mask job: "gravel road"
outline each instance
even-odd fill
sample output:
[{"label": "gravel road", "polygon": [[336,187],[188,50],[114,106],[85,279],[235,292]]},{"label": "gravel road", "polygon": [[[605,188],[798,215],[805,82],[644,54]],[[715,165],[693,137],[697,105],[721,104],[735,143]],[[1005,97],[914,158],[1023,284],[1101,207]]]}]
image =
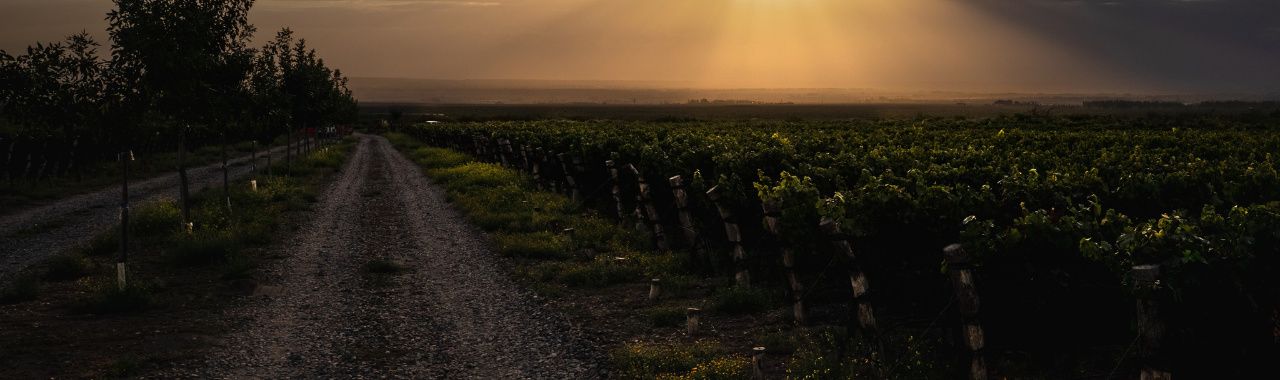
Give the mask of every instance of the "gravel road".
[{"label": "gravel road", "polygon": [[[447,203],[444,193],[381,136],[360,136],[360,142],[337,179],[326,189],[309,219],[287,246],[283,258],[263,268],[265,280],[254,296],[224,312],[237,329],[211,348],[211,354],[188,363],[177,363],[156,377],[237,378],[395,378],[566,379],[603,377],[601,355],[563,315],[545,309],[508,277],[499,258],[482,237]],[[405,271],[394,274],[368,274],[363,266],[374,260],[388,260],[404,265]]]},{"label": "gravel road", "polygon": [[[51,204],[32,208],[0,217],[0,284],[7,284],[14,275],[29,266],[51,256],[83,244],[99,233],[115,225],[119,219],[120,187],[113,186],[94,192],[70,197]],[[175,173],[130,183],[131,202],[135,204],[163,199],[177,199],[179,176]],[[221,162],[216,164],[188,169],[190,192],[195,193],[207,187],[222,186]],[[229,177],[233,180],[246,176],[252,172],[251,155],[228,160]],[[274,148],[272,154],[281,161],[284,157],[285,147]],[[265,165],[265,159],[260,153],[257,158]]]}]

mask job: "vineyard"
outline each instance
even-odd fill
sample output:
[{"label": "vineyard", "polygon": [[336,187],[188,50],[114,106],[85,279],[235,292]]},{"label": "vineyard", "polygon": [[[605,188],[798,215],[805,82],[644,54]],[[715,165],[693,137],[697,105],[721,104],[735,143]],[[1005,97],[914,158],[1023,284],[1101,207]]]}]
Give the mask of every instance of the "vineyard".
[{"label": "vineyard", "polygon": [[1280,177],[1274,155],[1280,144],[1274,121],[1229,117],[1005,116],[993,118],[831,122],[685,122],[557,121],[428,124],[407,131],[420,140],[524,171],[544,190],[558,192],[629,228],[633,226],[651,238],[652,249],[685,255],[685,271],[718,277],[739,287],[781,288],[795,324],[847,326],[866,343],[895,344],[884,338],[896,332],[942,330],[964,373],[1019,374],[1026,367],[1067,377],[1100,376],[1123,371],[1165,371],[1195,377],[1272,373],[1280,331],[1280,283],[1275,275],[1280,259]]}]

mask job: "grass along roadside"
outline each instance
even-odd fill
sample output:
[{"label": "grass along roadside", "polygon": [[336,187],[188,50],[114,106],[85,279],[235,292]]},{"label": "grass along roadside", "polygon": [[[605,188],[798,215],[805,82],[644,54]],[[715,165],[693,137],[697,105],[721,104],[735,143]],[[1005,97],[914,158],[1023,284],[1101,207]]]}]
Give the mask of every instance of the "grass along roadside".
[{"label": "grass along roadside", "polygon": [[[391,133],[386,135],[395,146],[422,167],[427,175],[446,189],[449,199],[475,225],[488,232],[497,251],[511,260],[515,277],[576,320],[608,349],[613,375],[625,379],[659,378],[682,379],[736,379],[751,376],[751,348],[761,344],[795,340],[777,295],[768,290],[734,288],[728,278],[703,278],[690,272],[687,252],[652,252],[645,237],[608,220],[558,194],[536,191],[530,180],[519,172],[494,164],[476,162],[469,156],[452,150],[430,147],[403,134]],[[767,373],[780,374],[790,351],[770,351],[764,366]],[[707,310],[701,318],[699,332],[691,337],[685,332],[687,308]],[[661,294],[655,303],[648,300],[649,282],[660,278]]]},{"label": "grass along roadside", "polygon": [[[97,191],[114,185],[118,185],[122,169],[119,162],[107,161],[82,163],[82,176],[78,181],[73,170],[58,177],[47,175],[38,181],[28,178],[9,181],[0,181],[0,204],[6,205],[2,214],[33,206],[55,201],[62,198]],[[165,151],[137,157],[139,159],[130,167],[130,179],[135,181],[175,173],[177,169],[177,151]],[[185,160],[189,169],[215,164],[221,161],[221,147],[215,144],[195,149],[187,153]],[[251,140],[227,145],[228,160],[255,153],[255,145]],[[281,147],[286,143],[282,136],[269,147],[264,143],[258,143],[256,152],[261,160],[270,149]],[[273,157],[273,162],[284,162],[285,154],[282,150]],[[249,163],[228,163],[232,167],[250,164]]]},{"label": "grass along roadside", "polygon": [[[293,177],[258,177],[258,191],[251,190],[247,179],[232,186],[232,210],[227,210],[219,187],[192,194],[192,216],[195,226],[190,236],[180,226],[180,213],[174,201],[157,201],[136,206],[131,219],[129,286],[122,290],[116,287],[113,264],[119,249],[119,226],[97,236],[84,246],[31,267],[0,292],[0,323],[28,327],[10,330],[0,338],[0,355],[22,364],[3,375],[25,378],[59,376],[132,376],[172,358],[193,354],[210,346],[201,341],[223,327],[209,320],[229,301],[252,293],[257,284],[257,266],[272,257],[270,248],[299,225],[293,221],[315,202],[320,188],[343,163],[354,141],[323,147],[293,163]],[[79,365],[61,370],[61,360],[74,360]],[[275,173],[282,173],[283,160],[278,163]]]}]

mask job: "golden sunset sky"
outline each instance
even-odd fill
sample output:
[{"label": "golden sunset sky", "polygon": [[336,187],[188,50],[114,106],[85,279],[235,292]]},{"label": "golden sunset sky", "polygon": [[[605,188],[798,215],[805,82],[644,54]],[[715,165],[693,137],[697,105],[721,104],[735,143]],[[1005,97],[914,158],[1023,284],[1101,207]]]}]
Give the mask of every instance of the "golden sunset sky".
[{"label": "golden sunset sky", "polygon": [[[335,66],[354,77],[658,81],[693,87],[742,88],[877,88],[901,90],[1076,92],[1242,91],[1268,94],[1280,88],[1280,1],[1266,0],[489,0],[259,0],[251,16],[263,41],[281,26],[291,26]],[[0,3],[0,48],[14,52],[35,41],[50,41],[83,29],[105,39],[103,16],[112,5],[107,0],[5,0]]]}]

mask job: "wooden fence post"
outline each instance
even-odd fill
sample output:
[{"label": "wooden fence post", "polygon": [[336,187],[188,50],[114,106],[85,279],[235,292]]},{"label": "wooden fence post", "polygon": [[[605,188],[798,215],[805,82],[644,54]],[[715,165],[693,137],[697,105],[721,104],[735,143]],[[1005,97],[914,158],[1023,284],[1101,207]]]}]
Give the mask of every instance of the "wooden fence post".
[{"label": "wooden fence post", "polygon": [[847,268],[852,290],[852,310],[855,310],[856,316],[851,315],[851,320],[856,320],[859,328],[864,337],[874,340],[878,339],[876,321],[873,308],[866,296],[869,291],[869,284],[859,264],[855,253],[847,237],[840,233],[840,223],[825,216],[820,222],[820,228],[830,239],[831,243],[836,250],[838,254],[843,254],[848,260]]},{"label": "wooden fence post", "polygon": [[985,342],[984,333],[978,320],[979,300],[974,277],[971,258],[960,244],[953,244],[944,248],[944,257],[947,264],[961,318],[962,330],[964,341],[970,357],[969,379],[974,380],[984,380],[988,377],[983,352]]},{"label": "wooden fence post", "polygon": [[749,271],[746,264],[746,254],[742,244],[740,228],[732,211],[721,202],[721,196],[719,186],[717,185],[706,192],[707,196],[712,200],[719,213],[725,228],[727,240],[732,244],[732,256],[735,269],[735,279],[737,286],[745,288],[750,286],[750,280]]},{"label": "wooden fence post", "polygon": [[1165,370],[1166,364],[1161,361],[1161,342],[1165,328],[1159,316],[1159,305],[1155,295],[1160,287],[1160,264],[1140,265],[1132,267],[1131,275],[1136,296],[1136,316],[1139,333],[1139,342],[1136,353],[1142,365],[1140,380],[1171,380],[1172,374]]},{"label": "wooden fence post", "polygon": [[789,248],[785,242],[781,230],[780,221],[781,211],[777,201],[766,201],[762,203],[764,225],[767,232],[778,242],[782,255],[785,273],[788,280],[789,290],[793,305],[793,314],[796,325],[801,326],[805,325],[807,321],[806,313],[803,303],[803,286],[800,282],[794,269],[795,259],[793,250]]},{"label": "wooden fence post", "polygon": [[613,160],[607,160],[605,164],[609,173],[611,186],[611,193],[613,197],[616,208],[618,221],[619,225],[624,225],[626,222],[626,218],[622,198],[619,172],[616,166],[616,162]]},{"label": "wooden fence post", "polygon": [[667,241],[663,226],[651,196],[650,187],[642,174],[633,164],[629,164],[628,167],[636,177],[638,193],[637,198],[640,203],[643,207],[641,216],[647,220],[651,232],[657,248],[662,251],[669,251],[669,245]]}]

